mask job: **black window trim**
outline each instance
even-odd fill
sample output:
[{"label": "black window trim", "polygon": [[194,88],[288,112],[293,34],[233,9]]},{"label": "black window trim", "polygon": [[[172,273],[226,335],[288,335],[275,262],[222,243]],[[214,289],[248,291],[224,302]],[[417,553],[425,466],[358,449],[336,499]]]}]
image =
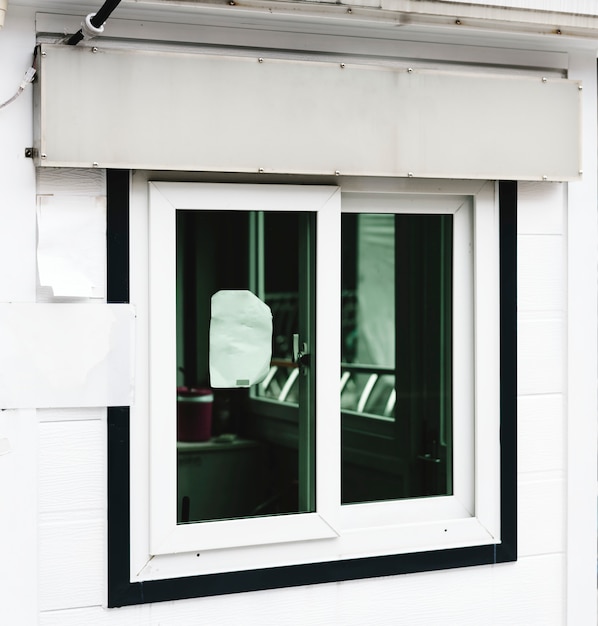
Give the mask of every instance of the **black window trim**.
[{"label": "black window trim", "polygon": [[[278,567],[139,582],[130,582],[130,448],[129,407],[107,407],[107,475],[108,607],[113,607],[330,582],[334,582],[517,561],[517,264],[517,182],[502,180],[499,184],[500,277],[500,472],[501,542],[496,544]],[[107,299],[109,303],[129,303],[129,214],[130,170],[107,170]]]}]

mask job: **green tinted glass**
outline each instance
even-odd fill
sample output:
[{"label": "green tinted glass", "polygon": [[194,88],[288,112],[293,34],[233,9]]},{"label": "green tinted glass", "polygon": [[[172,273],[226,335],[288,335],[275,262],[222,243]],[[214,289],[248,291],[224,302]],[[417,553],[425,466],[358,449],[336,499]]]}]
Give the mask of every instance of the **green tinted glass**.
[{"label": "green tinted glass", "polygon": [[[182,523],[314,511],[313,373],[310,368],[298,363],[292,347],[310,342],[313,301],[309,277],[312,264],[313,217],[305,213],[244,211],[177,211],[177,514],[177,522]],[[233,378],[234,386],[213,388],[214,375],[210,371],[216,356],[211,328],[215,328],[213,296],[225,292],[230,298],[231,314],[242,305],[242,294],[251,291],[254,305],[271,315],[271,329],[268,341],[271,352],[258,379]],[[252,319],[240,316],[241,332],[220,344],[223,355],[230,350],[243,350],[253,342]]]},{"label": "green tinted glass", "polygon": [[448,494],[452,493],[451,426],[452,396],[452,215],[351,214],[342,215],[342,353],[341,376],[342,438],[342,504]]}]

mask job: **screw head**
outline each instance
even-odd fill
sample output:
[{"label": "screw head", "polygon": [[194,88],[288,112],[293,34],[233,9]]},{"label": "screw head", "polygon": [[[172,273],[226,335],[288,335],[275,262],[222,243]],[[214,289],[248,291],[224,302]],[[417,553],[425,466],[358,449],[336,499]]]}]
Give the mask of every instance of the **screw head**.
[{"label": "screw head", "polygon": [[47,158],[47,154],[45,153],[43,153],[40,155],[41,159],[45,159]]},{"label": "screw head", "polygon": [[407,72],[409,73],[413,73],[414,69],[413,71],[413,68],[409,67],[408,69],[407,67]]},{"label": "screw head", "polygon": [[259,168],[258,171],[259,174],[264,173],[264,169],[263,168]]},{"label": "screw head", "polygon": [[92,47],[91,50],[92,53],[96,53],[98,52],[98,48],[96,47]]},{"label": "screw head", "polygon": [[339,170],[336,170],[335,173],[336,176],[340,176],[340,174],[341,174]]},{"label": "screw head", "polygon": [[547,82],[547,78],[546,77],[542,77],[542,82],[545,83]]},{"label": "screw head", "polygon": [[411,177],[415,177],[414,176],[413,172],[408,172],[408,177],[413,178]]},{"label": "screw head", "polygon": [[345,68],[345,63],[340,63],[340,68],[343,69]]},{"label": "screw head", "polygon": [[264,59],[260,57],[259,59],[258,57],[258,62],[261,63],[263,63]]}]

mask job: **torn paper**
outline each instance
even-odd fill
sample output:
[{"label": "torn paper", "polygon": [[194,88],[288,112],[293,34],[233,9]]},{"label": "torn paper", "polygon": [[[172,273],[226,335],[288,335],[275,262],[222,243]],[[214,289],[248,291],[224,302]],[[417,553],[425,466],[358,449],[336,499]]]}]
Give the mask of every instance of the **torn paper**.
[{"label": "torn paper", "polygon": [[212,296],[210,330],[210,383],[213,388],[249,387],[262,381],[269,371],[272,352],[272,314],[270,308],[256,296],[248,290],[222,290]]}]

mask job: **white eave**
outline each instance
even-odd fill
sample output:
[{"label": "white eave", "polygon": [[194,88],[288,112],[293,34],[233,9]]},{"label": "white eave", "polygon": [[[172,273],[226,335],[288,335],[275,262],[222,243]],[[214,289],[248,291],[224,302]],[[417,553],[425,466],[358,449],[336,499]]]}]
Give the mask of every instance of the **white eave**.
[{"label": "white eave", "polygon": [[[477,29],[578,37],[596,37],[598,32],[598,9],[594,0],[470,0],[466,3],[449,0],[345,0],[341,2],[248,0],[123,0],[113,16],[118,18],[137,19],[143,15],[144,19],[162,18],[167,22],[176,17],[185,16],[185,20],[208,13],[235,13],[243,12],[247,15],[264,13],[281,16],[342,19],[349,22],[376,21],[411,28],[420,26],[459,27],[464,30],[473,28]],[[36,6],[44,11],[77,15],[92,11],[101,5],[101,0],[68,1],[64,0],[11,0],[11,5]]]}]

